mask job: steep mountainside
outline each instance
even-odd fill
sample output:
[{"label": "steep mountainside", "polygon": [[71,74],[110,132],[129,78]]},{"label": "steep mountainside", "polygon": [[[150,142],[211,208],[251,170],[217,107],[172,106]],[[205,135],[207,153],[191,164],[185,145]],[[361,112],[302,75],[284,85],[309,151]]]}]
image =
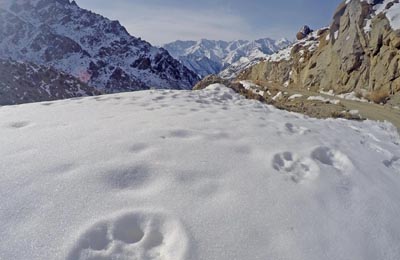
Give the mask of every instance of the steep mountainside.
[{"label": "steep mountainside", "polygon": [[[171,55],[180,60],[183,64],[203,77],[212,74],[217,74],[226,69],[232,65],[236,68],[241,66],[243,64],[247,63],[264,58],[269,54],[271,54],[289,45],[291,43],[286,39],[284,39],[277,41],[267,38],[254,41],[248,41],[240,40],[228,42],[226,41],[217,41],[204,39],[199,41],[176,41],[162,46],[169,51]],[[224,73],[224,76],[229,77],[231,73],[228,71]]]},{"label": "steep mountainside", "polygon": [[2,0],[0,4],[0,57],[27,61],[44,65],[50,65],[57,69],[77,77],[88,84],[108,93],[144,89],[152,87],[161,88],[190,89],[198,79],[196,75],[170,56],[166,50],[157,48],[142,40],[129,35],[125,28],[116,21],[111,21],[101,16],[80,8],[74,1],[64,0]]},{"label": "steep mountainside", "polygon": [[282,84],[286,83],[290,86],[302,87],[317,91],[324,89],[340,93],[356,91],[376,102],[385,102],[389,98],[398,100],[398,95],[392,96],[400,92],[400,71],[399,67],[400,57],[400,5],[397,0],[372,1],[354,0],[348,0],[341,3],[334,15],[332,24],[329,28],[319,30],[309,35],[289,48],[242,72],[239,78],[246,79],[272,81]]},{"label": "steep mountainside", "polygon": [[90,96],[100,94],[100,92],[66,73],[62,73],[48,67],[40,66],[28,63],[11,61],[11,60],[0,60],[0,105],[11,105],[32,102],[47,101],[77,97]]}]

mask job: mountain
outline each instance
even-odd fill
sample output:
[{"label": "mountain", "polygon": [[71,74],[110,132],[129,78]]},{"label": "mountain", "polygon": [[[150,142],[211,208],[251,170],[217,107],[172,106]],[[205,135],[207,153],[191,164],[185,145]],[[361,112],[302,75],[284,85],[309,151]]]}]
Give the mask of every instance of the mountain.
[{"label": "mountain", "polygon": [[341,3],[334,14],[330,27],[314,31],[288,48],[269,57],[264,61],[243,71],[238,79],[252,79],[270,81],[281,84],[285,83],[290,87],[299,87],[316,91],[325,90],[340,94],[341,93],[355,92],[376,103],[383,103],[388,102],[398,106],[400,101],[400,3],[396,0],[374,1],[348,0]]},{"label": "mountain", "polygon": [[46,67],[24,62],[17,62],[9,60],[4,60],[0,59],[0,105],[11,105],[32,102],[47,101],[77,97],[98,95],[100,92],[68,74],[56,70],[52,68]]},{"label": "mountain", "polygon": [[63,0],[32,0],[28,1],[4,0],[0,2],[0,58],[8,58],[30,62],[41,65],[51,66],[56,69],[72,75],[91,86],[108,93],[146,89],[153,87],[158,88],[190,89],[198,80],[198,76],[170,56],[166,50],[154,47],[147,42],[130,35],[118,21],[112,21],[102,16],[80,8],[75,1]]},{"label": "mountain", "polygon": [[[268,38],[252,41],[239,40],[235,41],[219,41],[202,39],[198,41],[177,41],[163,45],[163,47],[174,57],[182,62],[186,66],[202,77],[212,74],[217,74],[231,66],[240,67],[239,65],[264,58],[269,54],[273,53],[289,45],[290,41],[284,39],[277,41]],[[225,76],[229,77],[228,72],[225,72]]]}]

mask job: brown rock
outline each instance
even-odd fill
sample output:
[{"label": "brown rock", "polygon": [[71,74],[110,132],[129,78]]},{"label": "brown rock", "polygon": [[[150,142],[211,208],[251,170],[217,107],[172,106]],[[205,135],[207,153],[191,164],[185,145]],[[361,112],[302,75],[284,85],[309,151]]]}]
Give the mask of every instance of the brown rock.
[{"label": "brown rock", "polygon": [[289,83],[289,85],[317,91],[321,89],[332,90],[337,93],[356,91],[363,89],[369,92],[378,92],[394,94],[400,92],[400,31],[391,30],[390,24],[384,13],[374,16],[371,21],[371,29],[365,33],[365,20],[369,19],[374,7],[366,2],[356,1],[351,1],[347,3],[343,2],[336,11],[329,31],[323,30],[319,31],[315,39],[306,36],[306,30],[300,30],[296,37],[303,40],[292,47],[289,60],[286,59],[262,62],[248,69],[241,74],[240,79],[271,81],[277,84]]}]

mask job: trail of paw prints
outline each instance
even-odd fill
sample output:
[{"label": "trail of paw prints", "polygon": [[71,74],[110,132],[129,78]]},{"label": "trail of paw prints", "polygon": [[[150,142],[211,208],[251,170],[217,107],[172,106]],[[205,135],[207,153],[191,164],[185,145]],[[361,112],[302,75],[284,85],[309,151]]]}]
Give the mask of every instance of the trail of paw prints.
[{"label": "trail of paw prints", "polygon": [[389,153],[388,152],[388,151],[382,148],[380,144],[381,142],[376,136],[370,133],[365,133],[362,131],[358,129],[353,127],[360,137],[360,144],[364,145],[365,146],[369,149],[378,153],[385,154]]},{"label": "trail of paw prints", "polygon": [[[320,167],[329,167],[333,169],[340,175],[346,175],[350,173],[354,166],[348,156],[341,152],[327,147],[316,147],[311,153],[310,158],[302,158],[291,152],[286,152],[275,155],[272,162],[272,165],[274,169],[290,177],[291,180],[298,183],[308,180],[312,180],[316,178],[320,175]],[[392,161],[383,162],[386,165],[392,165]]]},{"label": "trail of paw prints", "polygon": [[310,129],[290,123],[286,123],[284,126],[284,133],[291,135],[304,135],[310,133],[311,131]]},{"label": "trail of paw prints", "polygon": [[129,260],[169,260],[167,259],[181,260],[185,259],[188,251],[188,241],[186,233],[180,222],[172,217],[160,213],[140,212],[130,212],[122,215],[110,218],[96,223],[87,229],[80,236],[77,241],[68,254],[67,260],[104,260],[108,259]]},{"label": "trail of paw prints", "polygon": [[273,159],[272,165],[274,169],[286,175],[291,180],[296,183],[302,183],[302,182],[315,179],[319,174],[319,167],[311,160],[307,158],[299,158],[297,155],[290,152],[280,153],[275,155]]}]

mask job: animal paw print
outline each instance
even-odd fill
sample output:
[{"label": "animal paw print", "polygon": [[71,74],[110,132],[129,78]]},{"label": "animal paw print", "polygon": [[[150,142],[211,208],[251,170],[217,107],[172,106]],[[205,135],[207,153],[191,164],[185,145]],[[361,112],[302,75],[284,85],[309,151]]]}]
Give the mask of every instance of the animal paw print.
[{"label": "animal paw print", "polygon": [[296,183],[300,183],[308,180],[312,180],[316,178],[319,174],[319,169],[317,165],[311,160],[306,158],[299,158],[294,154],[290,152],[283,152],[285,153],[276,154],[273,159],[273,168],[289,177],[292,181]]},{"label": "animal paw print", "polygon": [[163,214],[143,212],[130,212],[122,215],[98,222],[87,229],[80,237],[68,255],[67,260],[104,260],[108,259],[129,260],[133,259],[140,260],[153,260],[170,259],[181,260],[185,259],[187,248],[187,235],[179,221]]},{"label": "animal paw print", "polygon": [[391,168],[397,170],[400,174],[400,157],[398,156],[394,156],[389,160],[382,161],[384,162],[383,163],[387,168]]},{"label": "animal paw print", "polygon": [[334,168],[343,174],[346,174],[352,169],[353,165],[348,156],[339,151],[332,149],[328,147],[319,147],[315,149],[314,149],[312,153],[311,154],[311,158],[320,163],[323,165],[330,166]]},{"label": "animal paw print", "polygon": [[17,122],[13,122],[9,124],[10,129],[11,128],[18,129],[26,127],[31,124],[29,123],[31,122],[25,121],[15,121]]},{"label": "animal paw print", "polygon": [[311,132],[311,130],[307,129],[307,128],[295,125],[291,123],[287,123],[286,122],[285,127],[286,132],[290,134],[291,135],[297,134],[299,135],[303,135]]}]

